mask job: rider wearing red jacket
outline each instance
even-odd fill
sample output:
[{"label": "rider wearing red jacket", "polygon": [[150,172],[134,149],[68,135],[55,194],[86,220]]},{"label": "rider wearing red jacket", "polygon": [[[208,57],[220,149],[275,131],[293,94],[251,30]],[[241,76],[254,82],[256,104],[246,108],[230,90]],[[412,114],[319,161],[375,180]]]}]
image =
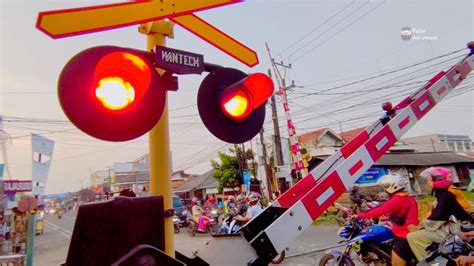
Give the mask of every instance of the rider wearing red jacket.
[{"label": "rider wearing red jacket", "polygon": [[394,243],[391,257],[392,259],[392,265],[405,265],[409,262],[414,261],[414,257],[406,238],[409,231],[408,229],[409,225],[417,226],[419,224],[418,215],[418,206],[416,201],[413,197],[409,196],[407,190],[408,180],[405,176],[390,174],[380,178],[379,183],[390,195],[390,199],[380,206],[370,210],[367,212],[355,215],[355,218],[360,219],[377,218],[384,215],[388,215],[392,224],[392,231],[394,235]]}]

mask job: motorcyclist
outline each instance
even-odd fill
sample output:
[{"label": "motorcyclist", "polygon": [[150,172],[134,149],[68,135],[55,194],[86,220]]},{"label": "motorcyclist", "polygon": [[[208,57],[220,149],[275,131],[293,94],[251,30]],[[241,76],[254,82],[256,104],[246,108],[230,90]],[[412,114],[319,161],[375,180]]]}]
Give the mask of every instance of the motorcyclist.
[{"label": "motorcyclist", "polygon": [[243,194],[241,194],[237,196],[237,203],[238,215],[242,215],[243,217],[246,213],[248,208],[247,201],[247,197]]},{"label": "motorcyclist", "polygon": [[58,217],[58,218],[62,218],[64,212],[62,208],[59,208],[57,213]]},{"label": "motorcyclist", "polygon": [[227,197],[227,201],[225,203],[225,212],[230,214],[233,215],[233,213],[237,212],[236,207],[237,207],[236,202],[236,201],[235,197],[231,195]]},{"label": "motorcyclist", "polygon": [[428,256],[427,247],[434,242],[438,243],[447,236],[449,232],[448,226],[449,217],[452,215],[461,221],[470,220],[470,216],[461,205],[453,194],[449,190],[453,182],[453,177],[451,171],[448,169],[440,167],[431,167],[422,172],[420,176],[428,178],[428,183],[432,186],[434,195],[436,198],[435,206],[431,212],[430,216],[419,225],[420,226],[410,228],[411,233],[408,234],[407,239],[410,246],[417,259],[420,260]]},{"label": "motorcyclist", "polygon": [[392,223],[392,231],[394,235],[393,249],[391,255],[391,265],[404,265],[414,260],[414,256],[408,244],[406,237],[409,232],[408,228],[410,225],[415,226],[419,224],[418,215],[418,206],[416,200],[412,197],[408,195],[407,189],[408,181],[406,177],[396,174],[388,174],[379,179],[378,184],[382,186],[389,195],[390,193],[390,199],[383,204],[364,213],[356,214],[351,217],[358,219],[377,218],[384,215],[389,215],[390,220]]},{"label": "motorcyclist", "polygon": [[205,203],[205,206],[209,208],[211,207],[215,207],[217,204],[217,200],[214,196],[213,194],[212,194],[208,196],[208,198]]},{"label": "motorcyclist", "polygon": [[192,213],[193,219],[198,225],[198,231],[205,232],[206,228],[209,223],[209,218],[204,215],[203,216],[204,211],[201,207],[199,198],[195,197],[192,200]]},{"label": "motorcyclist", "polygon": [[259,202],[260,198],[260,195],[254,192],[252,192],[248,197],[248,202],[249,206],[247,210],[247,212],[245,216],[239,215],[235,217],[234,218],[234,219],[243,223],[244,224],[246,223],[260,214],[263,210],[263,209]]},{"label": "motorcyclist", "polygon": [[353,186],[350,193],[350,198],[351,200],[354,205],[353,209],[354,213],[361,213],[367,211],[368,209],[366,202],[368,199],[369,198],[359,192],[359,188],[357,186]]}]

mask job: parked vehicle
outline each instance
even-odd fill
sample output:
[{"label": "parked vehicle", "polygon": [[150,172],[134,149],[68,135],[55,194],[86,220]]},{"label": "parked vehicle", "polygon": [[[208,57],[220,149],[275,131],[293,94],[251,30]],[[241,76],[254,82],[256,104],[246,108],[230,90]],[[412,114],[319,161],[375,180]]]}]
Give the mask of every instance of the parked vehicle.
[{"label": "parked vehicle", "polygon": [[390,256],[394,238],[390,228],[383,225],[366,225],[367,221],[361,220],[356,221],[350,220],[341,227],[338,233],[340,237],[345,238],[346,245],[343,251],[334,250],[330,250],[320,259],[319,264],[320,266],[327,265],[356,265],[350,257],[353,250],[357,255],[358,260],[365,265],[390,265],[391,260],[391,256]]}]

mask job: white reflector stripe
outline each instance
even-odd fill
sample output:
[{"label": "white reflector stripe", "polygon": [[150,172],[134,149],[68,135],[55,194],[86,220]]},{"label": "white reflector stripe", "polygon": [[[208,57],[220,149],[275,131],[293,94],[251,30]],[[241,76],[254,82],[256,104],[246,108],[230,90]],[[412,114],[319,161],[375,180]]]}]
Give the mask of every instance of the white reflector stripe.
[{"label": "white reflector stripe", "polygon": [[333,191],[332,187],[329,187],[322,195],[317,198],[317,202],[319,205],[323,205],[323,204],[330,196],[334,194],[334,189]]}]

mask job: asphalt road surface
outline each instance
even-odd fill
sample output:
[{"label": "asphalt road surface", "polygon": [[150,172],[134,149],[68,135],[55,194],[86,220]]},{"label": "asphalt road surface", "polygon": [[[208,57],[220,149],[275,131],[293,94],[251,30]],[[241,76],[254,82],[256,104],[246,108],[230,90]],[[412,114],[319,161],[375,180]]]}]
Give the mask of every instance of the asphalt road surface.
[{"label": "asphalt road surface", "polygon": [[[44,234],[35,238],[35,250],[34,265],[44,266],[57,265],[65,261],[68,249],[70,238],[74,227],[75,219],[75,212],[67,212],[60,220],[56,216],[50,215],[45,217],[45,221]],[[324,248],[335,245],[340,240],[336,234],[338,228],[330,226],[312,226],[293,243],[291,243],[287,252],[287,257],[281,265],[316,265],[320,258],[324,253]],[[211,239],[210,235],[198,235],[195,237],[191,237],[187,234],[186,230],[182,228],[180,233],[175,235],[175,249],[186,255],[191,256],[193,251],[197,250],[205,245],[205,243]],[[321,251],[312,252],[319,249]]]}]

